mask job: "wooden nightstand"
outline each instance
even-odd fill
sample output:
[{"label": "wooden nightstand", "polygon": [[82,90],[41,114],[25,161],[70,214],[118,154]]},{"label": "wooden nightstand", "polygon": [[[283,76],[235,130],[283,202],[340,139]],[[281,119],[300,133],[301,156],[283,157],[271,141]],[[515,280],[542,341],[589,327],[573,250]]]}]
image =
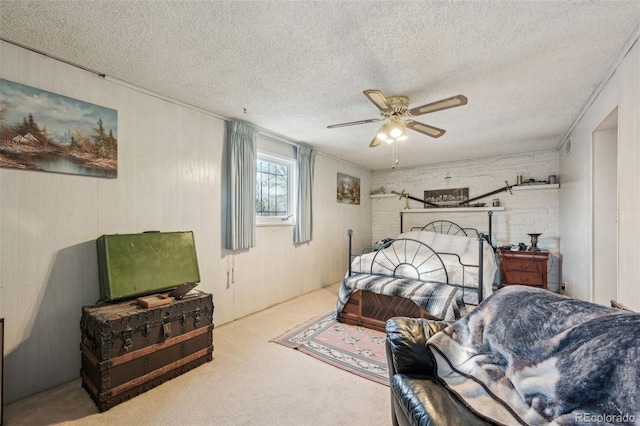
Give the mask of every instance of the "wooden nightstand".
[{"label": "wooden nightstand", "polygon": [[499,250],[501,261],[502,285],[524,285],[547,289],[547,263],[549,255],[549,251],[538,251],[534,252],[526,251],[519,251]]}]

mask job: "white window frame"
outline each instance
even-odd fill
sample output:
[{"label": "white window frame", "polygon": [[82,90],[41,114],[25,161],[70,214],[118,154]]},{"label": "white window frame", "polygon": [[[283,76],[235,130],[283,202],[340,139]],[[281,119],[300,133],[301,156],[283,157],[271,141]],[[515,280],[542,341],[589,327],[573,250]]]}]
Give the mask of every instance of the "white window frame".
[{"label": "white window frame", "polygon": [[288,207],[286,215],[276,216],[259,216],[256,211],[256,226],[293,226],[296,222],[296,205],[297,183],[297,165],[295,160],[293,159],[260,151],[258,151],[257,160],[288,165]]}]

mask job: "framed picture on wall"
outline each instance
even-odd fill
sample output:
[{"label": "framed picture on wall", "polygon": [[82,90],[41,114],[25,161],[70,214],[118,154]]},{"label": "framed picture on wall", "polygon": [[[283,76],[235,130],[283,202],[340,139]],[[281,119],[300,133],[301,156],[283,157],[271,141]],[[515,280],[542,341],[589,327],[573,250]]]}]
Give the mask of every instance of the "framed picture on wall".
[{"label": "framed picture on wall", "polygon": [[[424,200],[430,203],[445,207],[446,206],[455,206],[466,203],[469,198],[469,188],[454,188],[452,189],[426,190],[424,192]],[[424,208],[434,207],[433,206],[425,203]]]},{"label": "framed picture on wall", "polygon": [[27,170],[111,178],[117,178],[118,143],[117,138],[117,111],[104,107],[0,78],[0,118],[0,167]]},{"label": "framed picture on wall", "polygon": [[341,203],[352,204],[360,204],[360,180],[359,178],[340,173],[337,173],[337,202]]}]

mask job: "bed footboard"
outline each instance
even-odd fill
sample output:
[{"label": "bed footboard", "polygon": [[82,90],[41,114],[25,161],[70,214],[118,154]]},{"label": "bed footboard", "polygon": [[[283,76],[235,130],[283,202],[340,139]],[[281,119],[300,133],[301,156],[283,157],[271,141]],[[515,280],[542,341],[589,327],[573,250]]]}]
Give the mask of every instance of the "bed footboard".
[{"label": "bed footboard", "polygon": [[[361,264],[354,271],[353,260],[358,257],[362,260],[363,256],[352,253],[352,240],[353,232],[350,228],[347,232],[348,236],[348,269],[347,278],[359,273],[364,273],[414,279],[421,281],[441,282],[459,288],[464,292],[469,291],[476,293],[477,297],[475,304],[481,302],[487,295],[484,291],[484,245],[487,237],[482,233],[478,233],[477,237],[468,237],[477,240],[478,246],[478,253],[477,264],[464,264],[458,253],[437,252],[430,246],[421,241],[410,238],[389,239],[384,245],[375,249],[368,248],[372,257],[365,265]],[[450,280],[449,269],[453,266],[452,261],[446,267],[443,257],[451,257],[455,257],[456,261],[454,268],[462,269],[462,277],[458,277],[454,280]],[[477,269],[477,281],[474,286],[467,284],[465,269]],[[454,229],[449,224],[446,229]]]},{"label": "bed footboard", "polygon": [[338,313],[338,320],[343,323],[360,326],[384,332],[387,320],[393,317],[402,316],[418,318],[438,319],[425,310],[421,308],[410,299],[400,297],[374,293],[366,290],[357,290],[351,296],[341,312]]}]

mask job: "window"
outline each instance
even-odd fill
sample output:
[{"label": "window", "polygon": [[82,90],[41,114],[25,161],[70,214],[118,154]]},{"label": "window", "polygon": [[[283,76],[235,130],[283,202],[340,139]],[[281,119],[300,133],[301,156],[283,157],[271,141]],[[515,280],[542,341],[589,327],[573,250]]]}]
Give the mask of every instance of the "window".
[{"label": "window", "polygon": [[295,162],[291,160],[264,154],[258,153],[256,173],[256,212],[258,225],[289,225],[294,224],[294,213],[295,205],[294,201],[295,187]]}]

